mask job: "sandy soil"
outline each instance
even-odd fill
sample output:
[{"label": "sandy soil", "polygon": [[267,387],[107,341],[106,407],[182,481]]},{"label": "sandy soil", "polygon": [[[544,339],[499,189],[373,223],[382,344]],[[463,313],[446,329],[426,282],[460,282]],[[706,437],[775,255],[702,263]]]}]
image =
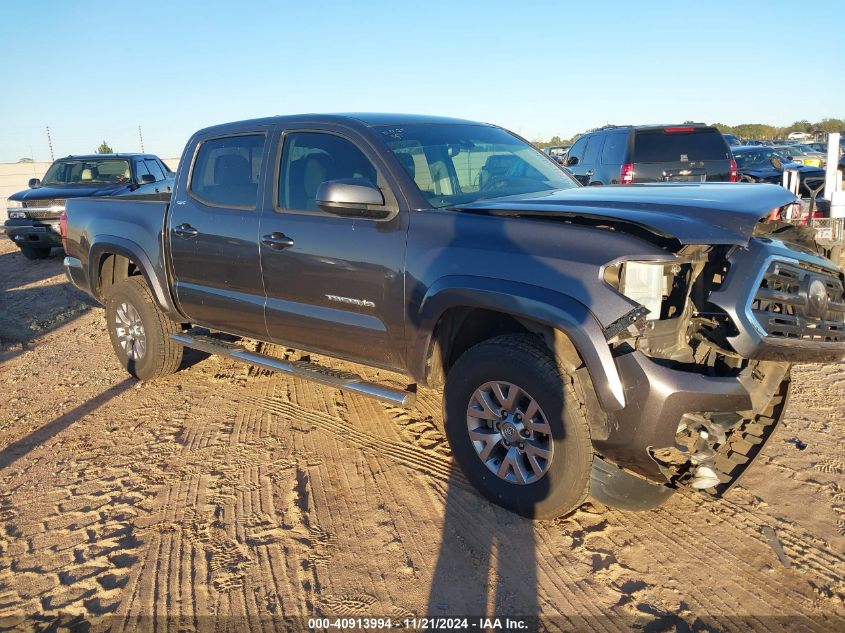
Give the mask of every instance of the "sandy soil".
[{"label": "sandy soil", "polygon": [[[416,408],[408,411],[213,358],[191,355],[180,373],[154,383],[140,384],[128,378],[117,364],[104,328],[103,311],[65,282],[59,259],[27,262],[6,239],[0,241],[0,614],[0,627],[43,628],[48,624],[83,625],[120,631],[143,627],[161,629],[287,630],[306,626],[299,616],[544,615],[541,626],[553,630],[625,630],[635,624],[650,631],[675,630],[674,616],[683,620],[678,629],[845,630],[845,429],[845,365],[799,367],[786,421],[739,487],[720,503],[678,493],[665,507],[649,513],[624,513],[590,503],[568,518],[532,524],[482,501],[453,469],[448,448],[434,423],[440,411],[437,393],[423,393]],[[784,565],[770,543],[767,528],[772,528],[784,551]]]}]

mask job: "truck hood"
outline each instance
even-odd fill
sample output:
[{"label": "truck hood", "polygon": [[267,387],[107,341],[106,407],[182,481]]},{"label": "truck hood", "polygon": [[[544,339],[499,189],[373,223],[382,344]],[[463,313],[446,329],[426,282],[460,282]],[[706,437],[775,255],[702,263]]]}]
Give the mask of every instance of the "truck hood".
[{"label": "truck hood", "polygon": [[33,201],[51,199],[62,199],[78,197],[101,196],[115,195],[128,187],[124,184],[98,184],[96,185],[77,185],[43,186],[33,189],[29,189],[17,192],[8,197],[9,200],[18,201]]},{"label": "truck hood", "polygon": [[747,244],[758,221],[772,210],[793,202],[797,199],[786,189],[777,185],[741,183],[661,183],[586,187],[483,200],[455,207],[458,211],[540,218],[564,218],[619,222],[638,226],[660,237],[673,238],[684,244]]}]

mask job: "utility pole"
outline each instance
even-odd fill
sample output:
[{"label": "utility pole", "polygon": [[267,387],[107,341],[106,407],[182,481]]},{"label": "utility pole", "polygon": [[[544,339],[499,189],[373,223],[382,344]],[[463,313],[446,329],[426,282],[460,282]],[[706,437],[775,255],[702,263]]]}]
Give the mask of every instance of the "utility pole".
[{"label": "utility pole", "polygon": [[51,137],[49,126],[46,126],[46,131],[48,143],[50,154],[50,158],[51,162],[54,161],[54,155]]},{"label": "utility pole", "polygon": [[141,125],[138,125],[138,131],[140,143],[141,153],[145,153],[144,147],[144,143],[142,134]]}]

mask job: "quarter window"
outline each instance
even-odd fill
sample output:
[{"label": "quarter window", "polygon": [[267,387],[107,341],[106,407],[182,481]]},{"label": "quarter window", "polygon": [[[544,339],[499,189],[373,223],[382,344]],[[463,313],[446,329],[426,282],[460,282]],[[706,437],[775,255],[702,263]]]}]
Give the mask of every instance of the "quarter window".
[{"label": "quarter window", "polygon": [[203,142],[196,157],[191,180],[191,191],[194,196],[204,203],[214,206],[245,208],[255,208],[265,139],[264,135],[244,135],[214,139]]},{"label": "quarter window", "polygon": [[277,204],[281,208],[301,210],[317,210],[316,199],[317,190],[323,182],[331,180],[356,178],[369,180],[374,186],[378,184],[377,170],[358,147],[348,140],[331,134],[308,132],[297,132],[286,135],[282,162],[280,167]]}]

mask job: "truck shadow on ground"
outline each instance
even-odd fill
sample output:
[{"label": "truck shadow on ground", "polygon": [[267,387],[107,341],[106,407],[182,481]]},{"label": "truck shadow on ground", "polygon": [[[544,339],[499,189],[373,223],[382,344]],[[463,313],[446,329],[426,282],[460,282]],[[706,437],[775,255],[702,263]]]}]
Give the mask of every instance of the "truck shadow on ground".
[{"label": "truck shadow on ground", "polygon": [[[35,339],[81,316],[97,305],[95,301],[74,287],[64,279],[61,257],[57,255],[46,260],[27,260],[18,250],[0,254],[0,363],[19,355],[36,344]],[[54,283],[43,283],[53,278],[57,278]],[[54,252],[62,253],[61,249],[54,249]]]},{"label": "truck shadow on ground", "polygon": [[125,379],[92,398],[55,418],[24,437],[10,444],[0,452],[0,470],[5,469],[19,459],[46,442],[73,424],[127,390],[137,382],[129,376]]},{"label": "truck shadow on ground", "polygon": [[[543,607],[540,602],[536,537],[533,521],[489,503],[479,517],[477,494],[455,470],[459,467],[453,461],[453,471],[447,486],[442,537],[428,597],[427,612],[428,617],[456,617],[523,618],[529,630],[537,630]],[[497,253],[505,257],[518,256],[525,264],[527,273],[535,280],[552,277],[558,281],[554,287],[580,296],[586,290],[581,280],[560,270],[556,270],[521,245],[516,237],[522,229],[499,218],[479,217],[456,212],[451,218],[440,218],[443,232],[452,235],[443,256],[453,247],[459,256],[469,248]],[[560,472],[553,470],[526,486],[500,481],[492,470],[485,475],[512,489],[501,493],[513,497],[514,489],[524,488],[524,495],[516,495],[521,512],[527,517],[542,515],[553,493],[551,478]],[[565,410],[548,410],[551,403],[541,404],[547,419],[565,420],[553,441],[556,448],[553,459],[564,460],[563,447],[568,427]],[[426,285],[408,275],[410,308],[409,315],[421,314],[420,306],[425,304]],[[509,367],[503,362],[500,374],[486,376],[486,380],[518,383],[519,377],[510,378]],[[561,394],[568,393],[561,376],[556,375],[554,390]],[[439,276],[436,271],[422,271],[423,279]],[[480,473],[486,470],[479,458]],[[416,321],[413,328],[425,327]],[[442,359],[445,374],[447,359]],[[453,459],[457,448],[452,445]],[[499,272],[491,269],[491,277]]]}]

